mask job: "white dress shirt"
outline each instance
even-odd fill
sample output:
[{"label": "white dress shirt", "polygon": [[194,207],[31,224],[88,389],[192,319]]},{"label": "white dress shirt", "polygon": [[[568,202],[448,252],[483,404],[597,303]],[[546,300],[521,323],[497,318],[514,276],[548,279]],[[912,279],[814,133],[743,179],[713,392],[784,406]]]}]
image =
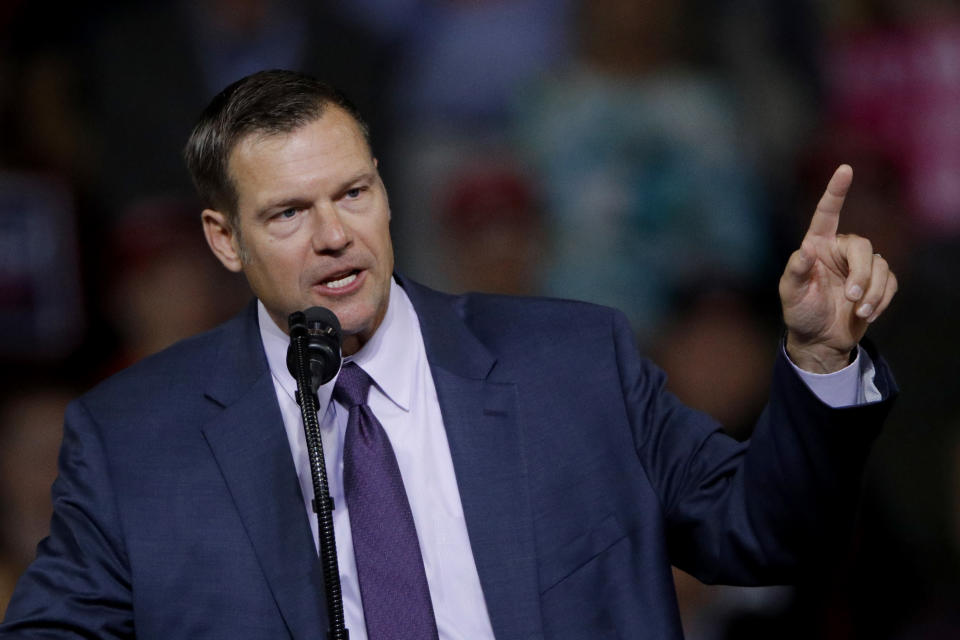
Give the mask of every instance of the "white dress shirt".
[{"label": "white dress shirt", "polygon": [[[440,640],[493,640],[493,634],[468,536],[448,442],[416,312],[403,289],[392,280],[387,312],[376,334],[357,353],[344,360],[356,362],[374,381],[367,403],[384,428],[395,451],[417,531]],[[336,506],[333,515],[346,625],[352,640],[367,640],[352,542],[348,508],[342,485],[343,447],[348,411],[331,400],[335,379],[318,389],[320,424],[330,494]],[[285,366],[289,337],[273,321],[262,304],[258,303],[258,322],[314,540],[318,546],[316,515],[312,512],[313,487],[301,413],[295,399],[296,382]],[[835,408],[881,399],[874,382],[874,365],[862,348],[854,362],[840,372],[818,375],[794,367],[811,390],[825,403]]]},{"label": "white dress shirt", "polygon": [[[469,540],[447,438],[416,314],[404,290],[392,281],[387,312],[376,334],[353,356],[344,359],[358,364],[374,381],[367,403],[385,429],[395,452],[416,526],[440,640],[485,640],[494,638]],[[321,432],[330,493],[336,506],[333,516],[344,606],[345,623],[352,640],[367,640],[352,542],[348,507],[342,487],[343,447],[348,411],[331,399],[335,380],[318,389]],[[290,338],[276,326],[260,302],[258,312],[259,325],[313,535],[316,545],[318,524],[312,508],[313,486],[300,409],[295,400],[296,382],[287,369],[285,357]]]}]

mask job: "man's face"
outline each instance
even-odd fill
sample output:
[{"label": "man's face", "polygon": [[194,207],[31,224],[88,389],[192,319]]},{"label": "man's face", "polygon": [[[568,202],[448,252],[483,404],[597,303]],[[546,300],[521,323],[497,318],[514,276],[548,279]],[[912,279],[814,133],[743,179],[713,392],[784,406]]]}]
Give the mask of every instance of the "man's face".
[{"label": "man's face", "polygon": [[253,134],[239,141],[229,157],[229,171],[237,193],[237,235],[223,214],[209,209],[202,214],[208,241],[220,260],[232,271],[241,271],[276,323],[286,331],[289,313],[318,305],[334,311],[344,329],[343,353],[352,354],[370,338],[381,323],[387,307],[393,264],[393,253],[389,230],[390,213],[386,192],[365,139],[353,118],[341,109],[330,105],[320,118],[288,134],[264,136]]}]

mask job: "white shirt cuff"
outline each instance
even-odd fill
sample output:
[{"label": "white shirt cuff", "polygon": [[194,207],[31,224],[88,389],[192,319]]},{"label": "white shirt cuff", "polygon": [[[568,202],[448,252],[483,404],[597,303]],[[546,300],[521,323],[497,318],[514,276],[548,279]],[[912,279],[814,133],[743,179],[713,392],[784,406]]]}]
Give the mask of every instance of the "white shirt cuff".
[{"label": "white shirt cuff", "polygon": [[864,349],[858,347],[856,357],[850,365],[838,371],[826,374],[811,373],[800,368],[787,356],[787,360],[812,392],[823,402],[833,408],[853,406],[879,401],[883,398],[875,383],[876,370],[871,358]]}]

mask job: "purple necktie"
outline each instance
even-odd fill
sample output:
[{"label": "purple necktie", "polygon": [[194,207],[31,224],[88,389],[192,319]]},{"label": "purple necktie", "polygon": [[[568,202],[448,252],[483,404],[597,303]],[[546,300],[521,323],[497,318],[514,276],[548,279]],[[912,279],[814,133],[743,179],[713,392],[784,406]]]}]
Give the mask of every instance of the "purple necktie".
[{"label": "purple necktie", "polygon": [[341,369],[334,390],[334,398],[349,410],[344,449],[344,490],[349,512],[358,577],[367,632],[370,640],[438,640],[438,633],[414,522],[392,446],[382,426],[366,403],[372,380],[357,364],[347,363]]}]

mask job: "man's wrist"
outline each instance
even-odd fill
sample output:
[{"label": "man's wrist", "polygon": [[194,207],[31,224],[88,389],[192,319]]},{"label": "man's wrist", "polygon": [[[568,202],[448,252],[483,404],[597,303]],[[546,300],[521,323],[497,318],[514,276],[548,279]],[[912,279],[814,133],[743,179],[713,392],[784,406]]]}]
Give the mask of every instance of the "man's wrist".
[{"label": "man's wrist", "polygon": [[793,363],[802,370],[816,374],[827,374],[836,372],[846,367],[851,363],[857,348],[847,350],[839,350],[824,344],[798,344],[790,332],[788,332],[785,343],[785,349],[788,356]]}]

